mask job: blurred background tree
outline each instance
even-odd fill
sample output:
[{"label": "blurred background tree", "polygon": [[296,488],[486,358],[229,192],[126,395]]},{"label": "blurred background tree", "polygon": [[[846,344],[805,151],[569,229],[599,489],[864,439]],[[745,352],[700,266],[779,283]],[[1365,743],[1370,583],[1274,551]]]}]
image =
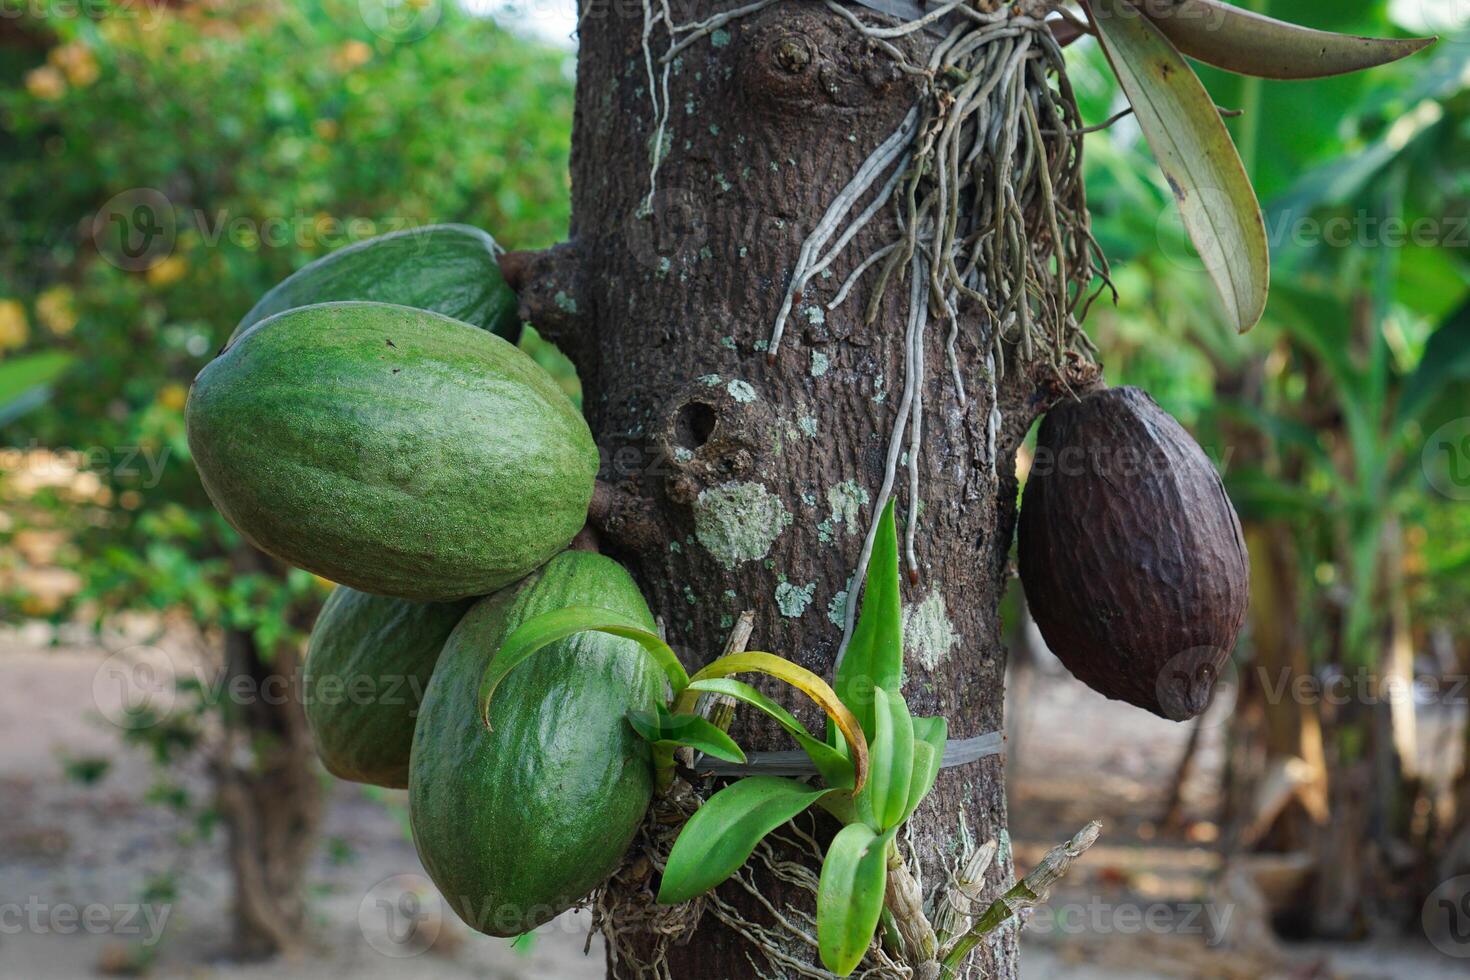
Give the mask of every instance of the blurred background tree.
[{"label": "blurred background tree", "polygon": [[[433,31],[374,34],[355,0],[92,5],[89,19],[61,0],[0,22],[0,419],[12,477],[59,466],[68,480],[30,479],[23,501],[6,501],[0,595],[6,617],[83,618],[102,631],[121,613],[146,611],[157,628],[189,631],[213,673],[165,717],[140,716],[127,732],[154,752],[164,778],[191,758],[208,760],[216,797],[191,801],[181,781],[159,797],[198,815],[201,836],[223,818],[236,873],[239,951],[259,955],[300,945],[304,920],[302,877],[318,820],[319,775],[295,704],[220,698],[221,685],[293,672],[325,585],[250,552],[209,506],[187,457],[182,412],[189,382],[259,295],[296,267],[350,241],[423,222],[460,221],[486,228],[511,248],[541,248],[565,235],[572,89],[569,58],[443,3]],[[1356,77],[1300,83],[1257,82],[1203,71],[1219,104],[1246,112],[1230,122],[1267,211],[1276,269],[1267,319],[1244,339],[1226,330],[1137,130],[1128,119],[1088,139],[1088,186],[1098,235],[1114,262],[1120,304],[1095,306],[1090,323],[1114,384],[1140,383],[1194,430],[1221,465],[1251,542],[1255,589],[1251,629],[1239,653],[1225,787],[1228,846],[1238,859],[1288,862],[1297,886],[1278,923],[1298,933],[1357,935],[1375,918],[1410,919],[1435,881],[1470,870],[1470,784],[1464,698],[1447,680],[1470,670],[1465,611],[1470,600],[1470,488],[1431,482],[1423,451],[1433,432],[1470,439],[1470,177],[1470,37],[1461,33],[1427,55]],[[1377,0],[1269,0],[1269,13],[1319,28],[1387,34],[1450,4]],[[1084,41],[1070,50],[1085,119],[1099,122],[1124,106],[1095,46]],[[108,234],[129,226],[138,203],[164,201],[170,229],[142,255],[128,256]],[[1371,693],[1340,706],[1293,694],[1292,681],[1368,678]],[[577,383],[557,354],[529,332],[524,343],[575,392]],[[1446,679],[1438,697],[1387,696],[1386,684]],[[1459,740],[1457,781],[1442,747]],[[54,564],[75,574],[58,582],[37,566]]]},{"label": "blurred background tree", "polygon": [[[295,268],[344,244],[396,229],[447,220],[477,225],[516,247],[539,247],[560,239],[566,226],[571,82],[567,55],[523,40],[447,4],[429,33],[374,33],[355,2],[276,2],[88,5],[40,4],[40,16],[6,17],[0,40],[0,147],[6,178],[0,209],[0,419],[22,469],[81,467],[88,479],[34,495],[8,537],[65,532],[61,562],[79,573],[80,590],[70,596],[20,568],[22,549],[13,550],[4,600],[12,613],[90,618],[100,630],[118,612],[150,611],[195,633],[210,683],[188,685],[188,705],[128,725],[129,738],[149,744],[166,772],[192,753],[206,757],[215,798],[194,802],[180,782],[161,797],[225,823],[236,880],[237,953],[258,956],[300,947],[305,920],[303,880],[319,817],[320,778],[298,703],[263,693],[269,677],[296,678],[302,645],[326,586],[302,571],[288,570],[244,545],[207,501],[189,460],[182,415],[190,381],[259,296]],[[132,251],[115,235],[119,228],[152,235]],[[530,337],[535,356],[556,367],[558,354]],[[147,227],[130,225],[140,204]]]}]

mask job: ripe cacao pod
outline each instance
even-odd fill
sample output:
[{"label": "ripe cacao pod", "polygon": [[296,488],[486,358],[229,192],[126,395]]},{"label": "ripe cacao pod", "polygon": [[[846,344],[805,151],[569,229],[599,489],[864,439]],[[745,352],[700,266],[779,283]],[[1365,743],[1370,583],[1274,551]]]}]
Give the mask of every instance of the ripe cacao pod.
[{"label": "ripe cacao pod", "polygon": [[410,813],[414,841],[423,866],[456,913],[472,928],[491,935],[512,936],[530,930],[576,904],[616,869],[648,808],[654,783],[649,748],[625,720],[628,711],[652,711],[664,688],[663,673],[636,642],[595,632],[579,633],[543,648],[504,677],[491,704],[488,731],[476,707],[479,683],[487,664],[509,634],[530,617],[571,605],[610,609],[654,630],[653,616],[628,573],[614,561],[594,553],[567,550],[515,586],[481,600],[465,616],[448,640],[422,702],[413,742],[410,769]]},{"label": "ripe cacao pod", "polygon": [[378,303],[340,302],[293,309],[255,325],[200,372],[191,389],[186,411],[188,442],[205,489],[224,517],[259,549],[338,583],[376,594],[425,601],[447,601],[485,595],[524,576],[565,547],[584,524],[599,460],[587,423],[550,376],[520,349],[485,331],[428,311]]},{"label": "ripe cacao pod", "polygon": [[1100,693],[1177,721],[1196,716],[1207,707],[1214,681],[1230,656],[1248,607],[1248,562],[1241,526],[1214,466],[1184,428],[1139,388],[1125,387],[1094,391],[1054,407],[1041,423],[1035,461],[1026,482],[1019,525],[1019,567],[1027,600],[1046,643],[1073,675]]},{"label": "ripe cacao pod", "polygon": [[319,755],[328,771],[340,778],[390,788],[407,788],[410,752],[418,708],[446,639],[475,600],[468,599],[453,603],[424,603],[363,593],[341,585],[331,592],[311,633],[304,670],[305,711]]}]

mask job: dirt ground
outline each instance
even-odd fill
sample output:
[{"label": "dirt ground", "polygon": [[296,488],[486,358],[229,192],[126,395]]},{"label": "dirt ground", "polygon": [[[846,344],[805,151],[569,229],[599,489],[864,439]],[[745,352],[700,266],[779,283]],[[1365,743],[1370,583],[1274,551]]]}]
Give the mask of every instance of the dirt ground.
[{"label": "dirt ground", "polygon": [[[112,723],[118,695],[98,680],[109,651],[88,643],[53,645],[49,629],[36,625],[0,632],[0,979],[65,980],[124,972],[144,955],[154,976],[275,980],[344,975],[360,979],[590,980],[603,976],[600,943],[583,956],[588,917],[569,915],[541,930],[528,951],[472,933],[441,908],[404,831],[404,797],[331,781],[325,840],[311,872],[315,948],[301,960],[248,966],[227,962],[229,889],[219,837],[189,849],[179,845],[192,826],[150,795],[155,771],[140,751],[124,747]],[[1209,845],[1215,828],[1198,815],[1167,842],[1153,825],[1188,730],[1100,699],[1064,675],[1044,673],[1035,678],[1011,735],[1013,848],[1023,867],[1094,816],[1105,821],[1105,836],[1023,932],[1025,980],[1148,980],[1155,977],[1344,977],[1401,980],[1466,977],[1468,967],[1407,938],[1354,947],[1284,948],[1275,971],[1251,966],[1264,941],[1252,934],[1237,901],[1221,900],[1209,884],[1219,862]],[[422,955],[389,957],[379,899],[409,894],[434,941]],[[1219,731],[1209,729],[1201,764],[1185,798],[1194,814],[1206,813],[1212,774],[1219,764]],[[171,902],[139,902],[150,883],[170,874],[180,883]],[[94,759],[110,759],[108,770],[91,786],[75,778]],[[196,777],[185,781],[191,793],[205,792]]]}]

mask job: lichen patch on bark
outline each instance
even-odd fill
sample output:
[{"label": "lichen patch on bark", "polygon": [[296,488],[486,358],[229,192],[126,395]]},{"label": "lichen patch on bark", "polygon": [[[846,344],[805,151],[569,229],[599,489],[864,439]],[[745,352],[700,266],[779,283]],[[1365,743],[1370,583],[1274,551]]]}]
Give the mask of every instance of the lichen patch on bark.
[{"label": "lichen patch on bark", "polygon": [[936,589],[919,602],[905,607],[903,611],[902,634],[906,653],[915,656],[925,668],[932,671],[960,640],[950,618],[942,595]]},{"label": "lichen patch on bark", "polygon": [[847,480],[829,489],[827,493],[827,499],[832,512],[832,525],[845,524],[850,535],[861,530],[860,522],[861,510],[870,503],[869,492],[854,480]]},{"label": "lichen patch on bark", "polygon": [[700,492],[693,506],[696,538],[726,569],[733,569],[738,563],[764,558],[777,538],[792,521],[792,516],[779,497],[760,484],[744,482],[729,482]]},{"label": "lichen patch on bark", "polygon": [[796,585],[783,581],[778,584],[775,590],[775,599],[778,609],[783,617],[794,618],[801,616],[810,604],[815,590],[815,583],[809,583],[803,586]]}]

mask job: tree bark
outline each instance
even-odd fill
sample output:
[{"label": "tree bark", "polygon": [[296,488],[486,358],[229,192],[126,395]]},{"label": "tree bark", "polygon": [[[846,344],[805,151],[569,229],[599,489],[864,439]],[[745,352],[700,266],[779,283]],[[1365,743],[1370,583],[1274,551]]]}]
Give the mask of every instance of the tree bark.
[{"label": "tree bark", "polygon": [[[639,6],[583,0],[572,166],[573,216],[571,240],[544,253],[512,255],[503,263],[528,318],[572,358],[584,384],[584,409],[604,454],[601,479],[618,487],[622,517],[603,535],[602,549],[630,566],[690,670],[715,657],[740,610],[755,610],[754,648],[775,651],[821,674],[829,674],[841,640],[843,604],[874,509],[905,371],[901,350],[907,289],[890,289],[877,322],[864,325],[867,280],[834,312],[800,304],[779,358],[769,359],[764,347],[802,243],[834,195],[914,104],[917,91],[888,58],[822,5],[785,1],[735,21],[682,51],[669,84],[672,112],[652,215],[641,217],[655,130],[642,47],[643,13]],[[998,614],[1016,513],[1015,450],[1046,399],[1028,372],[1009,369],[997,390],[1001,422],[992,453],[988,428],[992,407],[974,331],[961,326],[957,355],[971,397],[958,399],[938,329],[925,350],[928,412],[922,451],[918,581],[905,586],[906,695],[915,714],[946,716],[953,738],[1001,729],[1005,662]],[[989,873],[986,902],[1012,881],[1001,760],[994,758],[946,772],[911,824],[926,889],[942,884],[955,859],[962,822],[976,842],[999,836],[1002,852]],[[669,970],[678,978],[754,977],[745,942],[706,917],[693,941],[673,951]],[[874,221],[812,290],[824,305],[862,257],[894,236],[891,220]],[[1013,926],[975,955],[976,973],[1005,980],[1016,975]],[[789,748],[780,730],[740,712],[733,733],[747,749]],[[679,21],[698,21],[729,6],[696,0],[674,10]],[[813,725],[812,710],[767,687]]]}]

